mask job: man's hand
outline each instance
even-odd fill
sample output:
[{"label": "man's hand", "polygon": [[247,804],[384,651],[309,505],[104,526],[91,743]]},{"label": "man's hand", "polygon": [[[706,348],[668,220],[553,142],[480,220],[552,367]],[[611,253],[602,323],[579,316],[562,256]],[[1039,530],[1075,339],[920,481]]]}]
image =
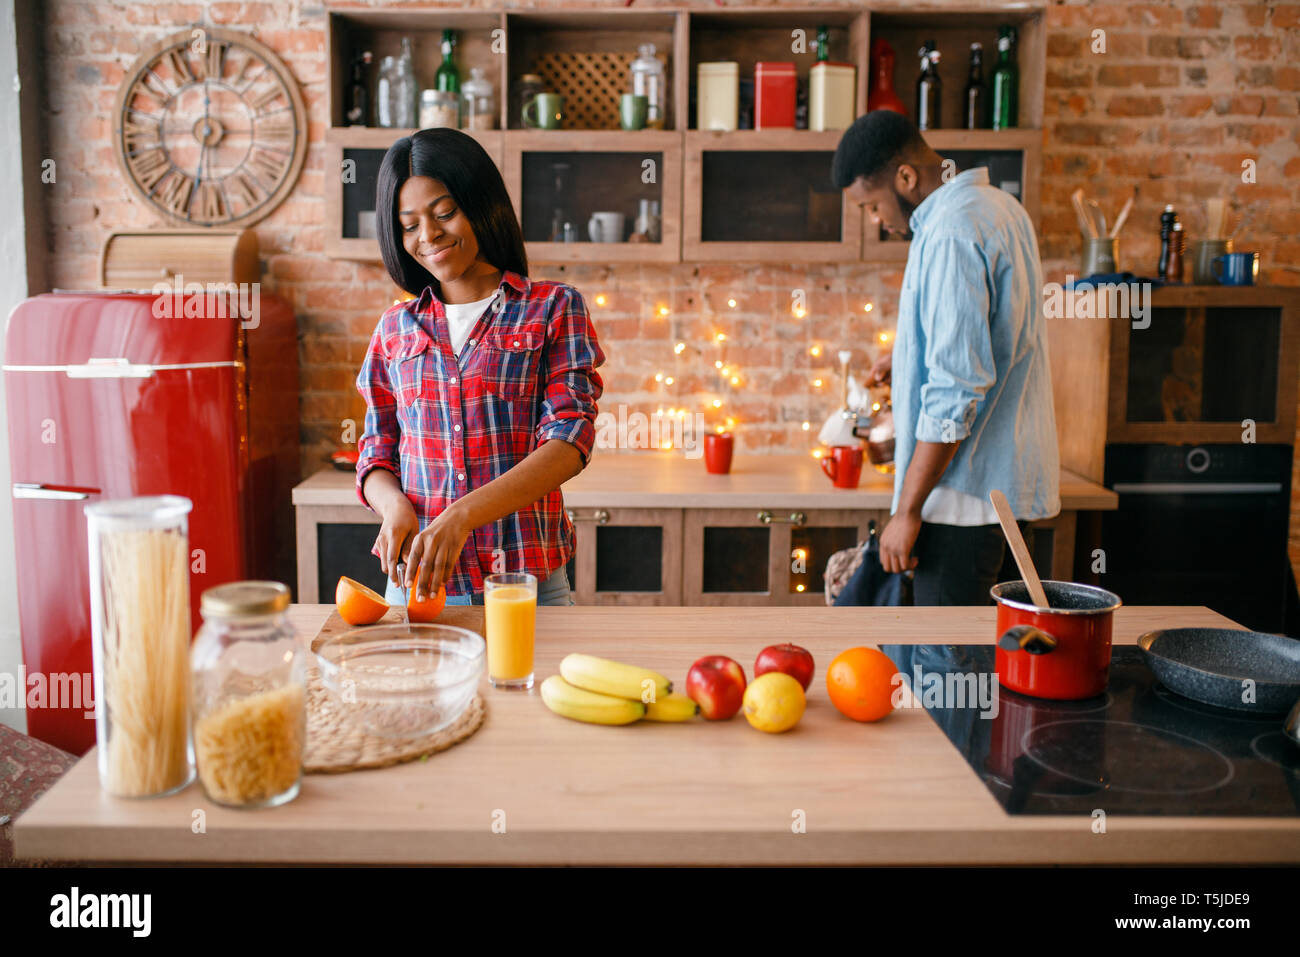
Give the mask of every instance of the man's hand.
[{"label": "man's hand", "polygon": [[406,561],[407,579],[406,586],[414,590],[416,601],[424,601],[446,582],[455,568],[462,550],[473,527],[465,517],[465,509],[456,503],[444,509],[427,527],[413,536]]},{"label": "man's hand", "polygon": [[892,349],[879,357],[873,365],[868,375],[868,384],[877,385],[890,382],[892,373]]},{"label": "man's hand", "polygon": [[383,572],[394,584],[401,585],[397,572],[397,565],[402,562],[409,542],[418,530],[418,519],[413,506],[404,494],[387,499],[381,512],[382,521],[380,531],[375,543]]},{"label": "man's hand", "polygon": [[917,567],[917,559],[911,554],[921,527],[921,518],[917,515],[899,512],[890,519],[881,536],[879,549],[881,565],[887,573],[900,573]]}]

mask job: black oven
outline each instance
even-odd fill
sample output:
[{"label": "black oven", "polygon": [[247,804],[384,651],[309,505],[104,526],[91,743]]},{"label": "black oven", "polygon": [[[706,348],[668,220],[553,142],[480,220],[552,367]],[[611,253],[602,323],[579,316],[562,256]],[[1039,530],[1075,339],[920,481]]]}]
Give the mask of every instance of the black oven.
[{"label": "black oven", "polygon": [[1100,582],[1130,605],[1205,605],[1249,628],[1270,632],[1283,632],[1290,581],[1287,551],[1292,447],[1284,444],[1247,444],[1239,443],[1198,445],[1116,444],[1106,448],[1105,485],[1119,495],[1119,509],[1103,516],[1100,560],[1105,562]]}]

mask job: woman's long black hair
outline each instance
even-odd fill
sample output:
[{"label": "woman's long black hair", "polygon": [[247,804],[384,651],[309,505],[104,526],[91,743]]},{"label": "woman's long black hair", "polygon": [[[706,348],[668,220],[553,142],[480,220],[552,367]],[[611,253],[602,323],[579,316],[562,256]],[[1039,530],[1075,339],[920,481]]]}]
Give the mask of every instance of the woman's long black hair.
[{"label": "woman's long black hair", "polygon": [[522,232],[501,174],[488,154],[473,137],[452,128],[425,129],[397,140],[386,152],[377,176],[376,229],[381,256],[391,278],[400,288],[417,297],[430,285],[441,298],[440,286],[432,274],[407,252],[403,244],[398,209],[400,189],[411,176],[426,176],[440,181],[471,224],[481,257],[496,268],[527,276],[527,262]]}]

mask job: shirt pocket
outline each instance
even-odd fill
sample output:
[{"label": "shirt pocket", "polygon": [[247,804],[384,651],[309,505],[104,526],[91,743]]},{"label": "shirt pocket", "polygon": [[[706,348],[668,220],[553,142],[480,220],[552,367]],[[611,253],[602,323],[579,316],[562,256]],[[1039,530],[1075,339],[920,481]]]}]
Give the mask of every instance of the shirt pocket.
[{"label": "shirt pocket", "polygon": [[392,382],[397,405],[404,410],[410,410],[419,399],[425,395],[425,370],[427,358],[427,343],[394,357],[392,364]]},{"label": "shirt pocket", "polygon": [[541,390],[539,379],[541,364],[541,355],[545,340],[544,331],[540,328],[525,327],[517,329],[490,333],[486,338],[487,349],[483,352],[481,374],[485,388],[515,405],[535,405]]}]

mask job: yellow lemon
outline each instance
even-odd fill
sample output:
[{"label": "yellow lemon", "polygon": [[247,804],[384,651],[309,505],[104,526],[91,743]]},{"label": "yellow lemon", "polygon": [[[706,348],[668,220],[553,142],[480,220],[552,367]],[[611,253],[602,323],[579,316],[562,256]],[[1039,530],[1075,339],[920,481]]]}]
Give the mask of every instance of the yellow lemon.
[{"label": "yellow lemon", "polygon": [[795,678],[780,672],[768,672],[752,680],[745,689],[743,701],[743,713],[751,725],[758,730],[770,733],[781,733],[797,725],[805,710],[806,700],[803,688]]}]

